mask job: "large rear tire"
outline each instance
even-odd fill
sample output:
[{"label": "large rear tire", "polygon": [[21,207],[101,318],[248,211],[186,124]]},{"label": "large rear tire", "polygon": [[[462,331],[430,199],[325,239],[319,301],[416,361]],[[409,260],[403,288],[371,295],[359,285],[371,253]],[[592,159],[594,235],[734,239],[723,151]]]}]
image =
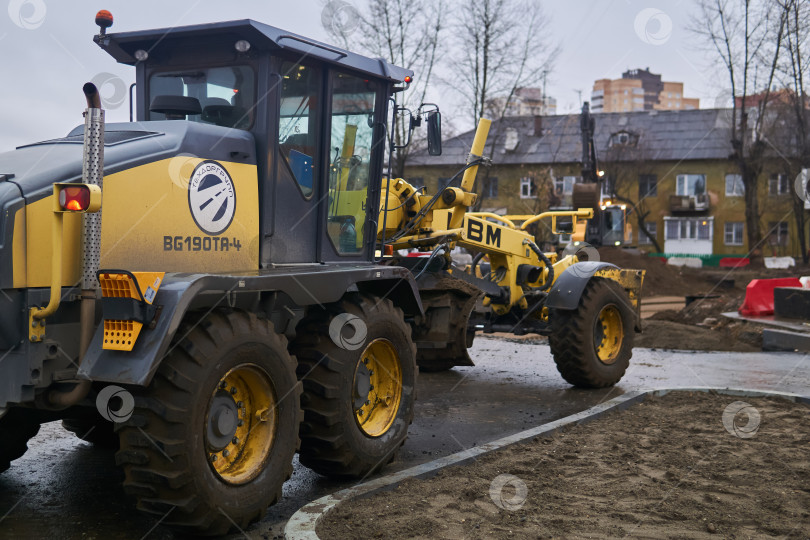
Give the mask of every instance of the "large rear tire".
[{"label": "large rear tire", "polygon": [[404,320],[403,312],[388,301],[370,295],[352,294],[339,303],[311,313],[297,328],[297,337],[292,347],[299,362],[298,374],[304,385],[302,404],[305,414],[301,429],[300,462],[318,473],[333,477],[360,477],[371,474],[394,459],[396,452],[406,439],[408,428],[413,418],[417,371],[415,359],[416,348],[411,338],[411,328]]},{"label": "large rear tire", "polygon": [[135,410],[133,416],[120,430],[121,449],[116,458],[125,471],[124,489],[137,498],[139,509],[159,517],[163,523],[195,535],[221,535],[236,527],[243,529],[262,517],[268,507],[280,499],[283,484],[292,474],[292,459],[297,448],[301,385],[296,379],[293,359],[288,353],[286,339],[275,332],[271,323],[252,314],[236,311],[211,313],[194,326],[186,325],[178,330],[179,339],[162,362],[149,387],[141,391],[135,390]]},{"label": "large rear tire", "polygon": [[40,424],[34,411],[15,407],[8,410],[0,419],[0,474],[10,468],[10,462],[20,457],[28,450],[27,442],[39,432]]},{"label": "large rear tire", "polygon": [[614,385],[623,377],[632,355],[634,335],[634,316],[627,293],[616,282],[603,278],[592,278],[585,288],[576,310],[553,309],[550,315],[552,328],[549,343],[558,370],[566,381],[575,386],[587,388],[600,388]]}]

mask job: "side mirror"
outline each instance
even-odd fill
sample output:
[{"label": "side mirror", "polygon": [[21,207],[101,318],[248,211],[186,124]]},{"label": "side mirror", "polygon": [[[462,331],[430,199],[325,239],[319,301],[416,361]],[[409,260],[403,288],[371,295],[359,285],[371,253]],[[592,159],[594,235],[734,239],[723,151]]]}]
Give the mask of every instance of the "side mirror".
[{"label": "side mirror", "polygon": [[442,154],[441,121],[441,113],[438,111],[432,111],[427,114],[427,128],[428,150],[429,155],[437,156]]}]

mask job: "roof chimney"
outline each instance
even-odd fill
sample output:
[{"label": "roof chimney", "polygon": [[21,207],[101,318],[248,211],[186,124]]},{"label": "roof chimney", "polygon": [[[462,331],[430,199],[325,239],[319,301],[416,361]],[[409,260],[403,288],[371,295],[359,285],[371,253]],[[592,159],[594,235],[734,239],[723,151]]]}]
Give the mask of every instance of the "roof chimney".
[{"label": "roof chimney", "polygon": [[542,137],[543,133],[542,124],[542,116],[536,115],[534,117],[534,136],[537,137]]}]

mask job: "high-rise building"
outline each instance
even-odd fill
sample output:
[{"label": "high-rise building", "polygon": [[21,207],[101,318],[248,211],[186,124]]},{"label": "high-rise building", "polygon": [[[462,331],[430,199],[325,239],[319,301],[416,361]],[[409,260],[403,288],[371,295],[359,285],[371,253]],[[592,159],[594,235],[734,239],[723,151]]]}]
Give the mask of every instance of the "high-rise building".
[{"label": "high-rise building", "polygon": [[503,111],[505,116],[511,117],[516,116],[547,116],[556,114],[556,98],[545,96],[541,88],[520,87],[516,89],[508,103],[505,103],[506,98],[502,96],[494,98],[488,101],[488,108],[495,112],[499,113]]},{"label": "high-rise building", "polygon": [[593,112],[622,112],[652,110],[687,110],[699,108],[699,98],[684,98],[683,83],[677,82],[665,82],[661,80],[661,75],[652,73],[647,69],[632,69],[623,73],[621,79],[600,79],[595,82],[591,96]]}]

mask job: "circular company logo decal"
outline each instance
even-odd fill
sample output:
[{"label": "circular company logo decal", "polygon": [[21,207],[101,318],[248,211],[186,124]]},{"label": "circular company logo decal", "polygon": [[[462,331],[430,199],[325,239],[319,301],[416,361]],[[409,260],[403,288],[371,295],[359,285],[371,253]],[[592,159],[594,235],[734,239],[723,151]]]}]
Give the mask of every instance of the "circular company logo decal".
[{"label": "circular company logo decal", "polygon": [[214,161],[206,161],[199,164],[194,170],[189,181],[188,190],[188,203],[193,218],[198,227],[204,232],[210,235],[217,235],[225,231],[229,226],[235,214],[236,197],[233,181],[225,169],[218,163]]}]

